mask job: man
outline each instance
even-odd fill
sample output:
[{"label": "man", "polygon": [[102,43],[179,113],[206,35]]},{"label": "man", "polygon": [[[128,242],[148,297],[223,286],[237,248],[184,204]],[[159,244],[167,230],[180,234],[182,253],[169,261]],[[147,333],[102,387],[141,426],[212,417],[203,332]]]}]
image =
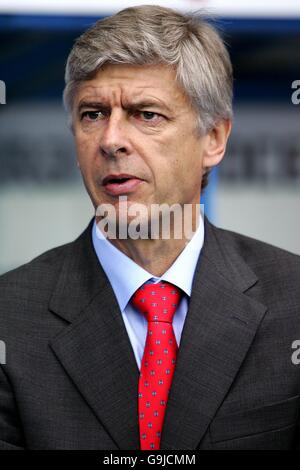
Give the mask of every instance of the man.
[{"label": "man", "polygon": [[[296,255],[239,234],[217,228],[199,214],[198,206],[210,169],[222,161],[231,127],[232,71],[229,56],[219,36],[207,22],[160,7],[144,6],[125,10],[96,24],[76,41],[68,59],[64,97],[76,143],[78,163],[87,190],[95,209],[95,217],[77,240],[49,251],[27,264],[2,276],[0,283],[0,336],[6,347],[6,363],[2,364],[0,379],[0,447],[4,449],[244,449],[287,449],[300,447],[298,434],[300,374],[297,347],[300,336],[300,261]],[[185,219],[168,218],[168,208],[183,208]],[[174,233],[187,222],[191,223],[190,230],[177,237]],[[169,235],[165,238],[166,227],[156,225],[169,220]],[[153,207],[162,206],[162,213],[152,212]],[[143,227],[143,236],[136,236]]]}]

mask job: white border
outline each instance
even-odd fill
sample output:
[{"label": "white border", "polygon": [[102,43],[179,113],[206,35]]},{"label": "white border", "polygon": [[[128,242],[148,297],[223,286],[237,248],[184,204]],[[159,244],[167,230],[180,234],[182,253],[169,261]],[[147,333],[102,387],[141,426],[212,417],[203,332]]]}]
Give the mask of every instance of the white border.
[{"label": "white border", "polygon": [[186,11],[190,11],[203,8],[212,14],[224,16],[259,17],[300,17],[300,0],[250,0],[158,0],[154,1],[124,0],[1,0],[0,5],[0,13],[17,14],[26,14],[93,15],[110,14],[120,10],[126,7],[144,4],[157,4],[164,6]]}]

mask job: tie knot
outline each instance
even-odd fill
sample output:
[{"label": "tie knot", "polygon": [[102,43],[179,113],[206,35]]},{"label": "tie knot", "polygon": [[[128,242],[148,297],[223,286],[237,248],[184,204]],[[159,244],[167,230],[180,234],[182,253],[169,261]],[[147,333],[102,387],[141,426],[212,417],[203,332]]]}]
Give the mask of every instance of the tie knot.
[{"label": "tie knot", "polygon": [[143,284],[133,295],[131,301],[132,305],[139,311],[143,313],[148,322],[156,322],[154,321],[172,323],[173,317],[178,306],[181,296],[181,292],[179,288],[165,281],[154,284]]}]

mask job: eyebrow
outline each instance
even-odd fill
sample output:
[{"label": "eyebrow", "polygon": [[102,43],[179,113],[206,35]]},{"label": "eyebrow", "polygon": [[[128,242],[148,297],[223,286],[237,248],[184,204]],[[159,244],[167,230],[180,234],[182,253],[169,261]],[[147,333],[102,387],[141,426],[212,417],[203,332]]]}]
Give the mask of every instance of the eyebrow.
[{"label": "eyebrow", "polygon": [[[125,105],[124,109],[129,110],[134,110],[142,108],[153,107],[154,107],[161,110],[166,110],[171,113],[171,110],[166,104],[158,102],[159,101],[148,99],[144,99],[146,100],[134,101],[129,105]],[[105,104],[101,101],[83,101],[79,104],[78,109],[79,114],[84,108],[100,109],[99,108],[105,109],[109,109],[109,106]]]},{"label": "eyebrow", "polygon": [[96,109],[101,108],[108,108],[102,102],[92,101],[82,101],[78,106],[78,112],[80,112],[83,110],[81,109],[88,108]]}]

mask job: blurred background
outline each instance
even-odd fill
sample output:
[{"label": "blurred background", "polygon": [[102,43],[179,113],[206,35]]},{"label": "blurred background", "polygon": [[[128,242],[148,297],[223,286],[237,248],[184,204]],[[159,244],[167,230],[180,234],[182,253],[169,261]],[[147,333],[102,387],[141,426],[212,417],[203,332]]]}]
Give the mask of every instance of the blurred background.
[{"label": "blurred background", "polygon": [[75,161],[75,150],[61,101],[65,63],[75,38],[98,19],[128,6],[153,3],[189,11],[202,8],[212,15],[228,46],[233,63],[235,76],[234,105],[235,114],[233,131],[225,158],[212,175],[204,199],[206,215],[218,226],[236,231],[300,254],[300,106],[292,103],[292,83],[300,78],[300,0],[237,2],[233,0],[178,0],[152,1],[100,0],[56,0],[39,2],[32,0],[0,0],[0,80],[6,84],[6,103],[0,105],[0,274],[25,262],[50,248],[71,241],[81,233],[93,215],[93,208],[82,183]]}]

